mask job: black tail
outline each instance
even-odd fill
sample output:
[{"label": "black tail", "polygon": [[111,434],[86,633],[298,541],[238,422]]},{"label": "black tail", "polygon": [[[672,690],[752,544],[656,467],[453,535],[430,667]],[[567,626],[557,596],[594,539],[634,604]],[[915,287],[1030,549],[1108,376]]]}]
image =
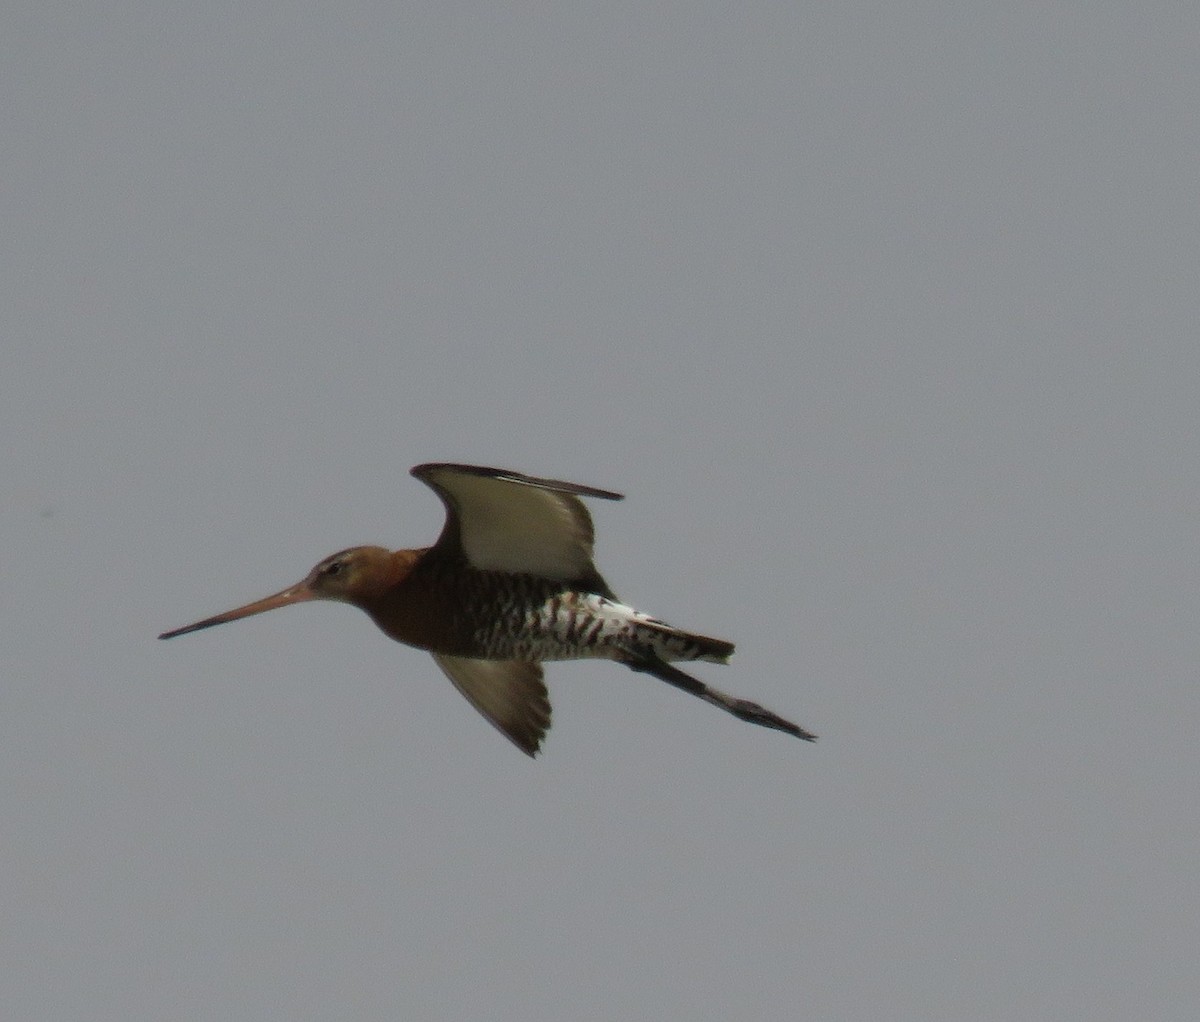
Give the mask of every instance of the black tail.
[{"label": "black tail", "polygon": [[769,728],[780,730],[807,741],[815,741],[817,736],[805,730],[754,702],[734,697],[708,686],[670,664],[649,653],[628,657],[622,661],[634,671],[647,673],[730,713],[743,720]]},{"label": "black tail", "polygon": [[651,642],[652,650],[645,651],[652,656],[656,650],[660,659],[702,660],[725,664],[735,649],[734,643],[725,640],[686,631],[658,620],[642,618],[637,621],[636,628],[648,636],[661,637],[661,642]]},{"label": "black tail", "polygon": [[728,641],[694,633],[687,633],[689,639],[696,645],[700,652],[699,659],[711,659],[717,662],[725,662],[733,654],[735,647],[733,643]]}]

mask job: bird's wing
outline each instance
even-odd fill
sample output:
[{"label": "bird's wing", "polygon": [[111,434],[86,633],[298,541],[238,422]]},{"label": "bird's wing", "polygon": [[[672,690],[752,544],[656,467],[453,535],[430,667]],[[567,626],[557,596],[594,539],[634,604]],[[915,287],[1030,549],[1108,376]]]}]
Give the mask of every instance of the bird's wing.
[{"label": "bird's wing", "polygon": [[543,737],[550,726],[551,708],[540,664],[523,661],[495,661],[435,654],[433,659],[455,686],[477,710],[524,752],[532,757],[536,755]]},{"label": "bird's wing", "polygon": [[566,581],[586,580],[603,584],[592,562],[594,534],[592,520],[579,496],[618,500],[623,496],[609,491],[502,470],[454,464],[424,464],[412,469],[412,474],[435,490],[446,506],[447,519],[434,551],[463,558],[476,569],[529,574]]}]

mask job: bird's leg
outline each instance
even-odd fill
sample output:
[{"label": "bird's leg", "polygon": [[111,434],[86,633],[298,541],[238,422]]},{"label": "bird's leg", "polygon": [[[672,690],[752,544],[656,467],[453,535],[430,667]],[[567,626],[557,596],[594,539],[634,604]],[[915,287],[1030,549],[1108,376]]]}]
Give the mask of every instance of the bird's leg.
[{"label": "bird's leg", "polygon": [[769,728],[780,730],[807,741],[816,741],[816,736],[754,702],[734,697],[707,685],[651,653],[640,652],[627,654],[620,661],[636,672],[647,673],[730,713],[740,719]]}]

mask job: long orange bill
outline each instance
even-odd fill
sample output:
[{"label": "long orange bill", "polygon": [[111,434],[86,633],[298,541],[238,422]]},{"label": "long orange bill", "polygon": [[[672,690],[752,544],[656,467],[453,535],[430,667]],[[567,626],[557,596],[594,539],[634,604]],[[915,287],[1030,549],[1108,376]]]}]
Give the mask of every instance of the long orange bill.
[{"label": "long orange bill", "polygon": [[281,607],[315,599],[316,595],[306,582],[301,582],[276,594],[246,605],[159,635],[158,639],[168,639],[184,634],[208,628],[217,625],[266,612]]}]

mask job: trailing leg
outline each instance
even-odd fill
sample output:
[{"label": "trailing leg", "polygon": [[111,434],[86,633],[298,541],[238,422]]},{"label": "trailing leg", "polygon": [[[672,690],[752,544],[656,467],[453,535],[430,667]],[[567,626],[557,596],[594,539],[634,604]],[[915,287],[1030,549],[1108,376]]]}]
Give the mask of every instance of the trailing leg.
[{"label": "trailing leg", "polygon": [[816,736],[754,702],[734,697],[711,687],[650,653],[627,654],[621,661],[632,670],[649,674],[728,712],[742,720],[785,732],[807,741],[816,741]]}]

